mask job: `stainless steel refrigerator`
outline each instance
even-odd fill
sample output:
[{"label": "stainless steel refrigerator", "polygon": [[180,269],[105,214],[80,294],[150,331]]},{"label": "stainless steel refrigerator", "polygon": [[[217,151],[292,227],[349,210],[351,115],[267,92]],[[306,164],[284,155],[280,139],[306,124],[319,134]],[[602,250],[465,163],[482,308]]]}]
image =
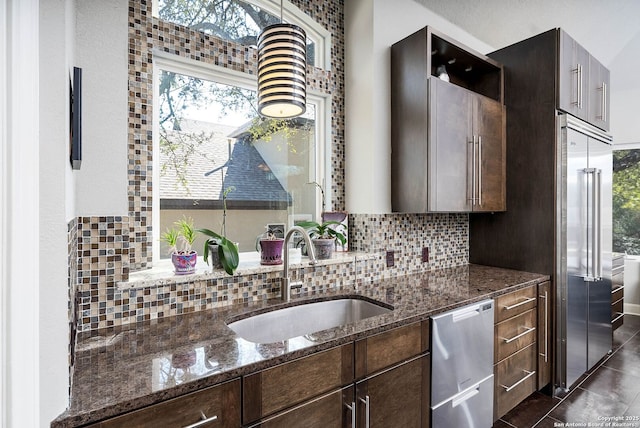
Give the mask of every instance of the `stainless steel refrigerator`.
[{"label": "stainless steel refrigerator", "polygon": [[557,152],[558,166],[557,198],[556,249],[556,309],[557,319],[556,342],[556,385],[560,388],[568,389],[610,351],[612,346],[611,313],[612,219],[612,137],[601,130],[567,114],[561,114],[557,116],[558,136]]}]

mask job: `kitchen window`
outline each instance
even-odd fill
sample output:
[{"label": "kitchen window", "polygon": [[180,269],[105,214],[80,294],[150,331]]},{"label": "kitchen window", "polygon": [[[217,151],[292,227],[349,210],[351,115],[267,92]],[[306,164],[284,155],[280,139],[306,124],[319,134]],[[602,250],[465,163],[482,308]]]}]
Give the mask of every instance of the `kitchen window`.
[{"label": "kitchen window", "polygon": [[[153,15],[166,22],[176,23],[215,37],[248,46],[257,45],[257,37],[264,27],[280,22],[280,0],[154,0],[153,7]],[[327,30],[289,2],[285,1],[282,8],[283,21],[296,24],[304,28],[307,34],[307,65],[330,70],[330,55],[331,35]]]},{"label": "kitchen window", "polygon": [[640,255],[640,142],[639,144],[619,145],[613,153],[613,251],[634,255]]},{"label": "kitchen window", "polygon": [[[226,230],[226,236],[239,244],[240,252],[254,252],[256,238],[269,224],[285,229],[298,220],[319,218],[322,202],[316,183],[327,185],[325,178],[327,119],[327,101],[325,97],[308,94],[306,114],[286,121],[261,118],[257,113],[255,76],[176,58],[168,54],[156,52],[154,58],[154,154],[154,184],[154,200],[161,202],[154,205],[154,259],[168,257],[167,249],[159,243],[159,235],[184,215],[193,218],[197,228],[206,228],[219,232]],[[193,247],[201,254],[205,237],[199,237]]]}]

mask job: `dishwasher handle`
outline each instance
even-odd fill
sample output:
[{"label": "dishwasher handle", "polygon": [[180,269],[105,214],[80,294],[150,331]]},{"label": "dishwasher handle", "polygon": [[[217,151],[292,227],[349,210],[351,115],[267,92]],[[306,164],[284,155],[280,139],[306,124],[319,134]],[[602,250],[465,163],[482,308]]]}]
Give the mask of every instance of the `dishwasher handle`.
[{"label": "dishwasher handle", "polygon": [[483,312],[489,309],[493,309],[493,301],[486,301],[473,305],[464,307],[458,310],[450,311],[451,318],[454,323],[469,319],[479,315]]}]

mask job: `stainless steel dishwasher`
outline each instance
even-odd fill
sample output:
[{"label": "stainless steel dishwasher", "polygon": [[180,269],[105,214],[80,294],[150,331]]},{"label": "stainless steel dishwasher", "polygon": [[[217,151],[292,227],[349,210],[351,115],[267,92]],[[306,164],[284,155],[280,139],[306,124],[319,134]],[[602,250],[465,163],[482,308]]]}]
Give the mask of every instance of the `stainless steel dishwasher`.
[{"label": "stainless steel dishwasher", "polygon": [[493,423],[493,360],[494,304],[493,300],[486,300],[438,315],[432,318],[432,368],[431,391],[432,428],[448,428],[452,427],[463,428],[490,428]]}]

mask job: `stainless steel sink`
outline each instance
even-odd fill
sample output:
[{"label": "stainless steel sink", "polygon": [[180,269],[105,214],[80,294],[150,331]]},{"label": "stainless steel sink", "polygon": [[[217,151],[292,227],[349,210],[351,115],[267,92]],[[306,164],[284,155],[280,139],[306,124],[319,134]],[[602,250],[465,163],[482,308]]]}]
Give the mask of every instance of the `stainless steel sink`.
[{"label": "stainless steel sink", "polygon": [[227,324],[235,333],[249,342],[258,343],[271,343],[281,341],[331,328],[337,327],[371,317],[387,313],[393,310],[378,304],[359,299],[349,298],[333,300],[302,304],[256,315]]}]

